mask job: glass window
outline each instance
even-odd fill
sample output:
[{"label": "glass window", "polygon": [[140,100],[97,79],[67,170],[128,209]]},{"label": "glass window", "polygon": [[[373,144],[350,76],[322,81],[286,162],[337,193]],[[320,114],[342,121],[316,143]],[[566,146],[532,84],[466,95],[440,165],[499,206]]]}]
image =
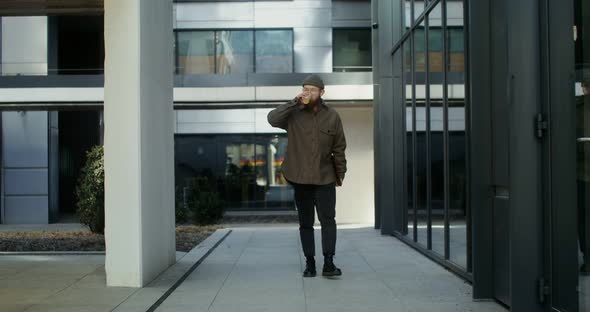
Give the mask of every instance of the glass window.
[{"label": "glass window", "polygon": [[348,72],[371,71],[372,69],[371,34],[371,29],[333,29],[333,72]]},{"label": "glass window", "polygon": [[[465,116],[465,89],[463,43],[463,1],[447,1],[447,24],[454,26],[447,28],[448,48],[448,73],[447,94],[449,122],[448,141],[448,161],[449,205],[448,209],[449,221],[449,237],[450,261],[467,269],[467,229],[466,172]],[[461,43],[456,42],[459,36]]]},{"label": "glass window", "polygon": [[293,72],[293,32],[290,30],[259,30],[255,32],[256,52],[256,72],[261,73],[288,73]]},{"label": "glass window", "polygon": [[[403,57],[402,66],[406,116],[405,124],[406,136],[407,229],[408,237],[419,243],[425,249],[429,249],[442,258],[464,268],[469,271],[467,237],[469,224],[468,219],[469,208],[466,201],[466,182],[465,104],[465,73],[463,17],[463,1],[446,1],[447,19],[443,21],[443,1],[411,1],[407,0],[402,2],[405,32],[412,31],[400,45]],[[412,24],[429,5],[434,5],[424,20],[412,28]],[[428,31],[424,28],[427,20]]]},{"label": "glass window", "polygon": [[223,205],[224,210],[294,210],[293,197],[293,191],[282,175],[281,169],[286,150],[287,142],[286,134],[197,134],[193,135],[176,135],[175,140],[175,175],[178,207],[186,207],[190,209],[186,194],[190,194],[193,181],[201,179],[206,179]]},{"label": "glass window", "polygon": [[437,77],[439,85],[442,82],[443,60],[443,41],[442,30],[440,26],[432,25],[432,23],[429,27],[428,40],[428,44],[429,72],[435,77]]},{"label": "glass window", "polygon": [[293,72],[293,30],[219,30],[215,31],[177,31],[177,74],[229,74],[259,72],[264,73],[286,73]]},{"label": "glass window", "polygon": [[[69,75],[91,75],[104,73],[104,45],[103,41],[104,19],[102,16],[49,16],[48,29],[50,35],[49,40],[54,40],[55,49],[49,49],[48,65],[48,74]],[[33,64],[26,64],[27,68]]]},{"label": "glass window", "polygon": [[407,229],[405,234],[414,239],[415,235],[414,190],[414,133],[413,96],[412,81],[413,83],[412,67],[411,40],[407,40],[402,46],[403,56],[403,70],[403,92],[406,116],[405,123],[406,142],[405,146],[406,150],[406,183],[407,219]]},{"label": "glass window", "polygon": [[406,32],[410,29],[412,22],[412,1],[410,0],[405,0],[402,5],[403,5],[404,10],[404,14],[402,15],[403,19],[403,24],[405,28],[405,32]]},{"label": "glass window", "polygon": [[219,74],[244,73],[253,72],[253,31],[243,31],[216,31],[216,73]]},{"label": "glass window", "polygon": [[177,33],[178,67],[177,72],[180,74],[210,74],[215,73],[215,40],[213,31],[194,31],[188,32],[182,31]]},{"label": "glass window", "polygon": [[[415,71],[422,73],[426,71],[426,46],[425,33],[424,29],[425,25],[424,22],[415,28],[414,33],[414,45],[415,67]],[[418,84],[424,84],[423,74],[419,74],[420,79],[417,79],[416,82]],[[421,98],[423,102],[424,99],[424,94],[423,92]]]},{"label": "glass window", "polygon": [[430,148],[430,169],[431,175],[430,184],[431,232],[432,250],[438,254],[444,257],[445,237],[444,202],[445,198],[444,191],[445,180],[444,169],[445,164],[444,153],[444,123],[443,100],[443,79],[442,75],[443,63],[443,40],[441,24],[442,13],[440,3],[431,12],[428,17],[429,26],[428,31],[428,80],[430,115],[430,140],[429,144]]},{"label": "glass window", "polygon": [[424,12],[425,6],[425,0],[414,0],[414,19],[418,19],[420,15]]},{"label": "glass window", "polygon": [[464,34],[463,27],[454,26],[447,29],[448,43],[449,49],[448,54],[449,72],[464,72],[465,67],[464,52]]},{"label": "glass window", "polygon": [[426,118],[425,77],[424,73],[426,68],[426,44],[424,27],[425,23],[421,23],[419,27],[414,32],[414,60],[415,70],[414,74],[415,92],[415,137],[415,150],[416,154],[415,158],[416,162],[415,166],[416,174],[416,203],[417,229],[417,240],[422,246],[427,246],[427,225],[428,221],[427,196],[428,189],[427,162],[427,137]]}]

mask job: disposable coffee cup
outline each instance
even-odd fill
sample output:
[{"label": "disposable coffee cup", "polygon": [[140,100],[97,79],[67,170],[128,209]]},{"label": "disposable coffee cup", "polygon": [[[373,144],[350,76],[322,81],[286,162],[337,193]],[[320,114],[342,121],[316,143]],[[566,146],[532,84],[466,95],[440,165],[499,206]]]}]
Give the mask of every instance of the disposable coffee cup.
[{"label": "disposable coffee cup", "polygon": [[301,98],[302,103],[306,105],[309,104],[310,100],[310,97],[306,95]]}]

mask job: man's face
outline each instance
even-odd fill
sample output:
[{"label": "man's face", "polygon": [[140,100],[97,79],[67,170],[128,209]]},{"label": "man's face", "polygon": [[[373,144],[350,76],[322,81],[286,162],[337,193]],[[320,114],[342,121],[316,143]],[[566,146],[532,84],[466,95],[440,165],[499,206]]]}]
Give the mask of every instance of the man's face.
[{"label": "man's face", "polygon": [[307,94],[309,94],[310,100],[310,102],[315,104],[319,102],[320,97],[324,95],[324,90],[312,85],[304,85],[303,88],[303,92]]}]

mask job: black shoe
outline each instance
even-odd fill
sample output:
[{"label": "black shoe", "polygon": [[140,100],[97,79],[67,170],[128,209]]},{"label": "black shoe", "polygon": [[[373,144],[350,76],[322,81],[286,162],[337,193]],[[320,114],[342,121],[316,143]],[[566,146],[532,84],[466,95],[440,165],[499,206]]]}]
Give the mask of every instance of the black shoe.
[{"label": "black shoe", "polygon": [[589,276],[590,274],[590,265],[584,264],[582,264],[580,268],[580,275],[587,276]]},{"label": "black shoe", "polygon": [[341,270],[334,265],[332,256],[324,256],[324,263],[322,275],[328,277],[341,276],[342,274]]},{"label": "black shoe", "polygon": [[306,261],[306,267],[303,273],[303,277],[315,277],[317,273],[316,270],[315,261],[313,257],[308,257]]}]

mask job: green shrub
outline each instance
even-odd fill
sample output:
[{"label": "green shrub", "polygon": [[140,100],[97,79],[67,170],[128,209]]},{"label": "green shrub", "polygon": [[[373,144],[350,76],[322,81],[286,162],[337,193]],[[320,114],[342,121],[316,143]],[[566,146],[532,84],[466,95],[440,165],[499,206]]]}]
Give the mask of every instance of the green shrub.
[{"label": "green shrub", "polygon": [[176,186],[175,191],[175,197],[176,195],[175,204],[175,222],[178,224],[183,224],[188,222],[190,218],[190,212],[188,208],[184,206],[183,189]]},{"label": "green shrub", "polygon": [[81,171],[76,190],[76,210],[82,224],[87,225],[93,233],[104,233],[105,218],[104,211],[104,152],[102,146],[94,146],[86,153],[86,162]]},{"label": "green shrub", "polygon": [[220,199],[219,194],[214,187],[214,183],[204,176],[197,176],[189,181],[189,189],[187,199],[187,203],[193,223],[200,225],[213,224],[221,218],[223,213],[222,208],[222,203]]}]

